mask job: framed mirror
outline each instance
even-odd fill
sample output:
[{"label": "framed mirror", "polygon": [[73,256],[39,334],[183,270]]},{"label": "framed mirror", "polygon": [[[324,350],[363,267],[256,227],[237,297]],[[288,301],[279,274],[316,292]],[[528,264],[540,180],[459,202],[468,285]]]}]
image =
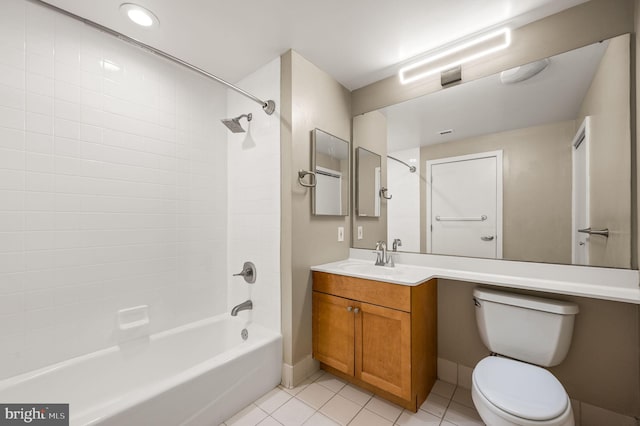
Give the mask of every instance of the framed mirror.
[{"label": "framed mirror", "polygon": [[315,177],[316,184],[312,193],[312,214],[320,216],[348,216],[349,206],[350,170],[350,146],[349,142],[332,135],[319,129],[313,129],[312,134],[312,166]]},{"label": "framed mirror", "polygon": [[360,217],[380,217],[380,191],[382,187],[381,182],[382,164],[380,155],[359,146],[356,150],[356,214]]},{"label": "framed mirror", "polygon": [[[464,83],[370,113],[384,117],[388,161],[383,162],[384,185],[394,197],[386,201],[386,229],[378,230],[374,240],[402,240],[402,251],[539,262],[626,268],[631,268],[631,114],[630,35],[626,34],[480,79]],[[372,248],[368,243],[353,237],[354,248]],[[354,118],[354,126],[368,122],[359,116]],[[354,135],[354,146],[360,142]]]}]

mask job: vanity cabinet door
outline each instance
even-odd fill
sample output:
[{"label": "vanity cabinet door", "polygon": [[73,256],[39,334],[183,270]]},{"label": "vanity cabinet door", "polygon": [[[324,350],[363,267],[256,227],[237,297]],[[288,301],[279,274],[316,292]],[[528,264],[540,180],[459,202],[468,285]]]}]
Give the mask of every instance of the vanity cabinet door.
[{"label": "vanity cabinet door", "polygon": [[407,400],[412,400],[411,343],[411,313],[364,303],[359,303],[359,312],[355,315],[356,349],[355,374],[357,378],[380,389]]},{"label": "vanity cabinet door", "polygon": [[344,373],[350,375],[354,375],[354,325],[355,319],[354,310],[356,303],[351,300],[313,291],[313,358]]}]

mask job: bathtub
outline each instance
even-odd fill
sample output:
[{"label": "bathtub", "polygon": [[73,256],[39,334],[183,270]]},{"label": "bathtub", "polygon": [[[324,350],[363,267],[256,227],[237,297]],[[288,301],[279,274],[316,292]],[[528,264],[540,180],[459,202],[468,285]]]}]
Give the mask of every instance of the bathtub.
[{"label": "bathtub", "polygon": [[223,314],[119,345],[0,381],[0,403],[69,403],[70,425],[217,425],[280,383],[281,378],[282,336],[252,323],[248,327],[248,339],[244,342],[240,332],[246,325],[246,321]]}]

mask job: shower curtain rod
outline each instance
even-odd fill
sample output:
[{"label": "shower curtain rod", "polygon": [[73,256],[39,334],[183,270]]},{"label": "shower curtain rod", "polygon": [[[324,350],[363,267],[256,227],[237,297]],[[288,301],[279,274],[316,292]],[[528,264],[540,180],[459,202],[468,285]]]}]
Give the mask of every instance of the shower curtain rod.
[{"label": "shower curtain rod", "polygon": [[261,105],[266,114],[271,115],[275,110],[275,102],[271,100],[264,101],[259,98],[223,79],[172,55],[144,43],[140,41],[85,18],[48,3],[42,0],[27,0],[29,1],[74,19],[135,46],[168,60],[183,66],[193,71],[224,85],[246,97]]},{"label": "shower curtain rod", "polygon": [[416,167],[414,166],[412,166],[401,160],[389,155],[387,155],[387,157],[400,163],[404,165],[409,168],[410,172],[413,173],[416,171]]}]

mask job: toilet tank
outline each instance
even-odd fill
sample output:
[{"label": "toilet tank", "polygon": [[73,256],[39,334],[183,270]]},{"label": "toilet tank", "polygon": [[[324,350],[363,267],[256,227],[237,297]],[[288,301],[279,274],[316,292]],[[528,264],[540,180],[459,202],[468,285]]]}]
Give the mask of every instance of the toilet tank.
[{"label": "toilet tank", "polygon": [[578,306],[574,303],[480,288],[476,288],[473,293],[475,306],[476,320],[481,338],[486,347],[493,352],[523,361],[546,367],[555,366],[563,361],[568,351],[571,341],[575,316],[579,311]]}]

